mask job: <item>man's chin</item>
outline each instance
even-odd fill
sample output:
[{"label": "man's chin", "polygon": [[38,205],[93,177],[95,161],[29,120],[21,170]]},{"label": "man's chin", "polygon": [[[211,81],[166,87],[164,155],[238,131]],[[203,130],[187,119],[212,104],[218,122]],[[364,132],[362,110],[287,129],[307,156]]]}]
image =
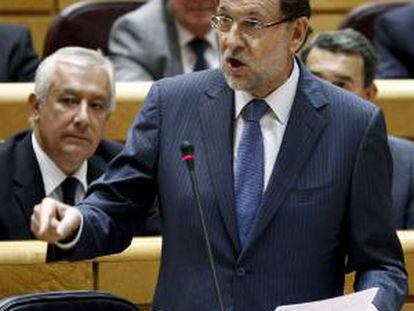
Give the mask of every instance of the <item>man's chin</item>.
[{"label": "man's chin", "polygon": [[248,83],[243,79],[236,78],[230,75],[226,74],[225,73],[225,77],[228,84],[233,90],[246,91],[248,92],[250,89],[250,87]]}]

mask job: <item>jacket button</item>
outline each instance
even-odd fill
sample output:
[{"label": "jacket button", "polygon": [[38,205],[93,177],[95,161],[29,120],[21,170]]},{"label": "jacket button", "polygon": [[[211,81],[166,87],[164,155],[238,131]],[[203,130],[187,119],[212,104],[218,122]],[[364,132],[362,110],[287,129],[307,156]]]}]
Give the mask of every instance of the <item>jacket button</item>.
[{"label": "jacket button", "polygon": [[236,271],[237,276],[240,277],[244,277],[246,274],[246,272],[244,268],[242,267],[238,267]]}]

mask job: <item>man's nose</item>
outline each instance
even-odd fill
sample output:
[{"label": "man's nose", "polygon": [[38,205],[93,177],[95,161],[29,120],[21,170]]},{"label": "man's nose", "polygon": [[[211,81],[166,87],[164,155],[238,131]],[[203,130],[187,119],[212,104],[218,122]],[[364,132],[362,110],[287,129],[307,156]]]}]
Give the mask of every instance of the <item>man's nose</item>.
[{"label": "man's nose", "polygon": [[87,127],[89,124],[89,110],[88,101],[85,99],[83,99],[78,106],[76,112],[75,111],[74,121],[76,125],[83,127]]},{"label": "man's nose", "polygon": [[238,23],[234,22],[229,31],[224,34],[225,36],[225,43],[229,48],[233,49],[241,47],[245,45],[245,40],[241,31],[240,32],[240,27]]}]

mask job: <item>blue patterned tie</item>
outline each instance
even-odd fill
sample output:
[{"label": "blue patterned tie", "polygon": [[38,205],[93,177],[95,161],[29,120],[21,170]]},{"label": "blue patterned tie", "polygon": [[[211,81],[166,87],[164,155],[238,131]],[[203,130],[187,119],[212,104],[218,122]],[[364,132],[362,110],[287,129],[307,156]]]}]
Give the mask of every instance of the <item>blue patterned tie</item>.
[{"label": "blue patterned tie", "polygon": [[192,50],[193,50],[196,57],[196,61],[193,70],[196,71],[207,69],[208,69],[208,66],[204,56],[204,54],[208,44],[206,40],[201,38],[195,38],[188,43],[188,44]]},{"label": "blue patterned tie", "polygon": [[242,114],[245,120],[245,125],[242,134],[237,152],[237,162],[235,178],[235,189],[236,211],[238,225],[239,237],[242,246],[244,246],[256,215],[257,210],[261,204],[263,192],[264,166],[264,151],[262,133],[259,121],[269,108],[264,100],[255,99],[250,102],[243,110]]}]

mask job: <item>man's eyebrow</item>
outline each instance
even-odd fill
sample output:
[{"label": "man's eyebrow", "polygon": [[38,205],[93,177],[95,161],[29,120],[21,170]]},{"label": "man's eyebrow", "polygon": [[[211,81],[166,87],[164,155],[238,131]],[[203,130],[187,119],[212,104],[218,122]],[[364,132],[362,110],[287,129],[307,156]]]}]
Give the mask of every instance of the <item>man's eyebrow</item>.
[{"label": "man's eyebrow", "polygon": [[336,77],[344,81],[351,82],[353,82],[353,78],[351,76],[339,74],[335,74]]}]

